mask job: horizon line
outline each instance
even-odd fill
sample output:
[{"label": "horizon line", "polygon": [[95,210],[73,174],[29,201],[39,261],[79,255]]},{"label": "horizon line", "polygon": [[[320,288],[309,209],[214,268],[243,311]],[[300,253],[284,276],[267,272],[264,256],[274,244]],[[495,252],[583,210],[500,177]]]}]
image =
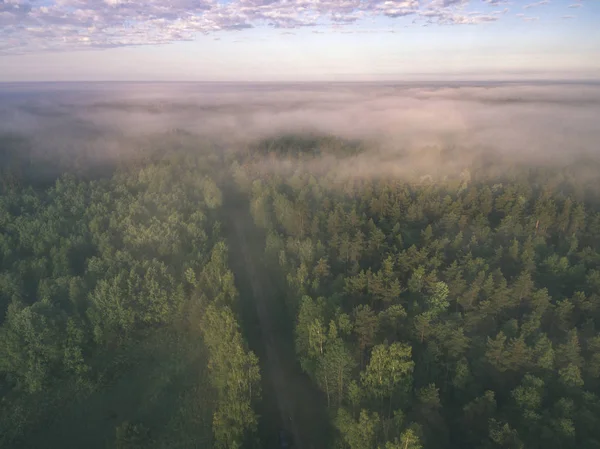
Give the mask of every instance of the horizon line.
[{"label": "horizon line", "polygon": [[153,79],[125,80],[106,79],[104,80],[0,80],[0,85],[15,84],[99,84],[103,83],[112,84],[149,83],[174,84],[181,84],[185,83],[194,84],[321,84],[325,83],[332,84],[363,84],[370,83],[374,84],[389,83],[488,83],[518,83],[522,82],[539,83],[600,83],[600,76],[592,78],[506,78],[505,79],[483,78],[464,79],[458,78],[404,79],[384,79],[362,80],[334,80],[326,79],[320,80],[316,79],[312,80],[196,80],[175,80]]}]

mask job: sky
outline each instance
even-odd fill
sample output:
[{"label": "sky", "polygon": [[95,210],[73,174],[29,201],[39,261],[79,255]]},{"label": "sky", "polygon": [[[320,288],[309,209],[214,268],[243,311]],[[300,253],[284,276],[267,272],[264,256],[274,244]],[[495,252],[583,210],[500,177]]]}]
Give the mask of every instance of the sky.
[{"label": "sky", "polygon": [[426,80],[600,79],[600,0],[195,0],[0,0],[0,82],[23,81],[312,81]]}]

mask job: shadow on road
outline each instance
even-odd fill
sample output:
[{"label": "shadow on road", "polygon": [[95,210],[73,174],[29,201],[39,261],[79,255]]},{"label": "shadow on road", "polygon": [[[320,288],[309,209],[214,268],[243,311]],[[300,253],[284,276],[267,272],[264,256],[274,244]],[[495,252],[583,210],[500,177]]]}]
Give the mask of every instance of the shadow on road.
[{"label": "shadow on road", "polygon": [[280,448],[279,435],[281,428],[291,435],[294,449],[328,449],[331,435],[330,421],[323,396],[301,370],[295,354],[293,329],[295,320],[287,312],[283,298],[273,277],[278,275],[269,272],[264,263],[264,235],[254,224],[249,212],[248,203],[243,197],[232,190],[227,190],[225,201],[224,229],[228,237],[231,266],[234,272],[242,310],[243,327],[250,346],[260,359],[263,382],[263,400],[259,412],[261,416],[259,428],[262,448]]}]

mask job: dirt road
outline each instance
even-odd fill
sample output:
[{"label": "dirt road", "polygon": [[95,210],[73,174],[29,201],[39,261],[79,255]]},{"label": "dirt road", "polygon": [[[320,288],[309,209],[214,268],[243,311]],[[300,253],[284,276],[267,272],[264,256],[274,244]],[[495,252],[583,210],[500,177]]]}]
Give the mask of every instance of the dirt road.
[{"label": "dirt road", "polygon": [[293,435],[295,444],[300,449],[304,448],[301,434],[298,430],[294,416],[293,400],[289,396],[289,391],[285,384],[286,375],[280,359],[274,337],[275,332],[272,324],[273,318],[270,314],[265,301],[267,297],[260,280],[263,276],[257,271],[258,267],[247,244],[247,239],[241,221],[237,220],[234,225],[244,264],[246,268],[248,279],[250,283],[258,317],[261,327],[262,342],[266,359],[264,365],[269,371],[269,378],[273,384],[272,386],[275,394],[278,407],[280,413],[281,425]]},{"label": "dirt road", "polygon": [[[287,430],[293,437],[294,449],[326,449],[330,430],[328,426],[329,420],[323,397],[301,370],[296,358],[293,342],[293,321],[286,312],[284,302],[264,264],[264,240],[252,221],[246,204],[239,200],[231,202],[234,206],[229,208],[226,225],[228,233],[231,258],[230,264],[234,271],[242,302],[252,300],[256,317],[254,330],[261,336],[254,339],[254,344],[249,338],[251,346],[261,346],[253,348],[260,358],[263,377],[263,400],[272,405],[266,408],[272,416],[261,416],[270,423],[263,425],[263,432],[275,432],[275,437],[266,436],[266,447],[272,446],[267,441],[276,441],[277,427]],[[273,425],[276,418],[277,426]]]}]

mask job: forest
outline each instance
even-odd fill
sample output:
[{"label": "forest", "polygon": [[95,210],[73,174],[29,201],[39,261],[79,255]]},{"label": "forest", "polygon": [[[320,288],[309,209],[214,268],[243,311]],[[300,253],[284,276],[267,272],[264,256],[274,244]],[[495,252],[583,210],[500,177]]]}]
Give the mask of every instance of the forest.
[{"label": "forest", "polygon": [[129,150],[103,159],[95,152],[101,137],[86,129],[76,142],[96,142],[78,150],[41,154],[27,135],[13,131],[0,134],[0,448],[150,448],[443,449],[600,449],[600,161],[588,153],[543,162],[449,145],[430,145],[411,153],[377,151],[374,141],[315,132],[277,133],[225,145],[180,128],[139,137],[119,136]]},{"label": "forest", "polygon": [[[214,153],[182,150],[160,154],[150,151],[141,159],[116,167],[111,175],[76,172],[67,159],[58,163],[68,171],[49,184],[48,176],[33,184],[38,166],[19,163],[23,152],[4,151],[3,167],[17,167],[4,179],[0,199],[0,300],[2,326],[0,332],[1,447],[94,447],[139,448],[209,447],[238,448],[250,441],[258,423],[254,406],[260,397],[260,374],[256,356],[248,348],[239,326],[238,293],[228,264],[228,243],[220,228],[219,211],[223,200],[221,191],[210,175]],[[12,149],[11,140],[5,139],[5,148]]]},{"label": "forest", "polygon": [[[356,449],[459,448],[600,448],[598,380],[600,373],[600,211],[596,181],[579,177],[581,166],[542,167],[512,166],[487,161],[446,179],[349,178],[339,175],[338,164],[317,176],[305,168],[307,160],[301,143],[290,164],[279,164],[277,172],[268,171],[256,152],[241,164],[233,162],[233,177],[249,199],[253,220],[266,234],[264,247],[267,264],[277,278],[294,326],[295,353],[302,370],[325,396],[337,447]],[[268,147],[276,151],[288,142],[278,141]]]}]

